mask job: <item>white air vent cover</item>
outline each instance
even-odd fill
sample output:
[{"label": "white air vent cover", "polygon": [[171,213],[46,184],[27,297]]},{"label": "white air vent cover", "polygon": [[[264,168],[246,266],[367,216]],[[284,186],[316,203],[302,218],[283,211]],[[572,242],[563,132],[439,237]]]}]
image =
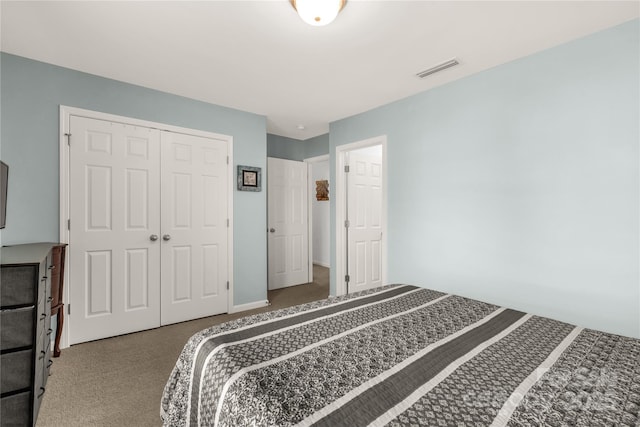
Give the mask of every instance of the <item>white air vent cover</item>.
[{"label": "white air vent cover", "polygon": [[459,64],[459,61],[455,58],[437,65],[433,67],[423,71],[416,74],[419,78],[424,78],[430,75],[446,69],[455,66]]}]

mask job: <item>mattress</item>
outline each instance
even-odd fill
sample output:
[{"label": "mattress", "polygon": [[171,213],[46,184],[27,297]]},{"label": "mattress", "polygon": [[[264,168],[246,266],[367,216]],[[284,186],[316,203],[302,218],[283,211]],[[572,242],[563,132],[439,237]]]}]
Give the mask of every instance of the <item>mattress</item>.
[{"label": "mattress", "polygon": [[195,334],[186,344],[166,384],[161,403],[160,417],[166,426],[370,426],[640,426],[640,340],[592,330],[466,298],[414,286],[394,285],[374,290],[265,313],[218,325]]}]

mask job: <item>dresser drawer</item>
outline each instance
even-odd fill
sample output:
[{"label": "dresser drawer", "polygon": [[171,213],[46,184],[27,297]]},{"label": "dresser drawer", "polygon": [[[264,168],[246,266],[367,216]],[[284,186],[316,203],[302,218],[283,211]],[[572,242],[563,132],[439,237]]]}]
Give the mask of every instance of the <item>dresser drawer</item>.
[{"label": "dresser drawer", "polygon": [[0,420],[0,425],[5,426],[28,426],[30,423],[32,414],[30,402],[32,393],[28,392],[18,394],[5,397],[0,400],[0,412],[2,416]]},{"label": "dresser drawer", "polygon": [[43,376],[43,387],[46,387],[47,382],[50,375],[52,364],[53,366],[53,361],[51,357],[52,356],[51,347],[49,346],[46,353],[45,360]]},{"label": "dresser drawer", "polygon": [[4,354],[0,356],[0,366],[2,366],[0,373],[1,382],[0,389],[1,393],[6,393],[23,389],[29,388],[31,384],[31,374],[33,362],[33,351],[31,349],[22,351]]},{"label": "dresser drawer", "polygon": [[42,347],[40,343],[44,340],[44,336],[46,332],[46,316],[43,316],[43,314],[40,314],[37,320],[36,336],[37,336],[35,343],[38,349]]},{"label": "dresser drawer", "polygon": [[38,286],[37,277],[39,267],[30,265],[28,266],[8,266],[0,269],[0,302],[3,307],[9,306],[20,305],[33,304],[35,300]]},{"label": "dresser drawer", "polygon": [[[43,369],[47,366],[48,356],[50,353],[50,344],[46,345],[46,346],[36,350],[36,369],[40,373],[37,375],[42,375]],[[44,384],[41,381],[40,385]]]},{"label": "dresser drawer", "polygon": [[0,334],[0,349],[3,350],[21,347],[32,346],[34,339],[34,315],[35,307],[26,307],[26,308],[3,310],[0,313],[0,323],[2,326]]},{"label": "dresser drawer", "polygon": [[52,258],[51,265],[49,268],[51,280],[51,284],[52,306],[56,306],[61,303],[60,286],[62,278],[61,279],[62,261],[62,253],[64,250],[64,246],[58,246],[53,248],[52,253]]},{"label": "dresser drawer", "polygon": [[34,379],[34,391],[36,395],[42,394],[45,386],[44,376],[45,368],[45,356],[39,356],[36,363],[36,367]]},{"label": "dresser drawer", "polygon": [[42,338],[43,334],[47,333],[51,326],[51,318],[50,314],[51,308],[51,302],[41,303],[41,306],[38,306],[38,313],[37,320],[38,324],[37,327],[37,331],[38,343]]},{"label": "dresser drawer", "polygon": [[42,399],[45,392],[46,385],[48,374],[48,369],[46,364],[48,359],[47,355],[50,353],[50,349],[47,345],[44,355],[39,353],[36,363],[36,374],[34,380],[34,416],[37,417]]},{"label": "dresser drawer", "polygon": [[47,298],[51,296],[50,293],[50,280],[48,267],[47,260],[44,260],[41,264],[39,274],[40,274],[38,286],[38,302],[42,301],[46,301]]}]

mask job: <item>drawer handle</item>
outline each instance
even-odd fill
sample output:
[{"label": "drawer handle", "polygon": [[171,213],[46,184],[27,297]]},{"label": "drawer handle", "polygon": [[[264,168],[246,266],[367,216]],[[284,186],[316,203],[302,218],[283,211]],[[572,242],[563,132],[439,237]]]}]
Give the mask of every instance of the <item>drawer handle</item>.
[{"label": "drawer handle", "polygon": [[44,320],[46,317],[47,316],[46,313],[42,313],[40,319],[40,320]]},{"label": "drawer handle", "polygon": [[39,359],[43,359],[46,354],[46,352],[42,350],[41,350],[40,354]]},{"label": "drawer handle", "polygon": [[[47,370],[48,369],[53,365],[54,361],[50,359],[48,362],[47,366]],[[51,375],[50,373],[49,375]]]},{"label": "drawer handle", "polygon": [[40,392],[37,397],[38,398],[42,397],[45,391],[45,388],[44,387],[40,387]]},{"label": "drawer handle", "polygon": [[52,270],[55,269],[55,265],[52,265],[48,267],[50,269],[48,270]]},{"label": "drawer handle", "polygon": [[51,295],[50,297],[47,298],[47,302],[52,302],[53,299]]},{"label": "drawer handle", "polygon": [[47,332],[47,335],[51,335],[53,331],[52,328],[49,328]]},{"label": "drawer handle", "polygon": [[41,280],[44,281],[48,279],[48,276],[43,276]]}]

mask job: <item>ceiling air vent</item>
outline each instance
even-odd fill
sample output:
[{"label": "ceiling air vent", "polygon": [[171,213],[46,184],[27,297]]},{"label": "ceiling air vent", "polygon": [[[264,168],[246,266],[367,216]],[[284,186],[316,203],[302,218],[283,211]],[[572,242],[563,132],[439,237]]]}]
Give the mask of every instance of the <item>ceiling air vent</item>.
[{"label": "ceiling air vent", "polygon": [[433,67],[423,71],[416,74],[419,78],[424,78],[430,75],[441,71],[459,64],[458,60],[455,58],[437,65]]}]

